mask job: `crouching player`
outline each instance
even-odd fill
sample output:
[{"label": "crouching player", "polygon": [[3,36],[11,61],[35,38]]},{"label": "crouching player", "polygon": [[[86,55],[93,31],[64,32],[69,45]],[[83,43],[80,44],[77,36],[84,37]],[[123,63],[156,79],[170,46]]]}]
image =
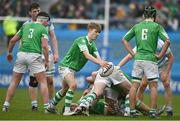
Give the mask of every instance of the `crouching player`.
[{"label": "crouching player", "polygon": [[[127,77],[124,74],[118,67],[114,67],[116,68],[111,72],[113,73],[106,77],[99,76],[101,75],[100,72],[93,73],[91,79],[89,76],[89,80],[95,80],[94,83],[94,85],[91,91],[85,96],[80,99],[79,104],[79,105],[75,110],[74,114],[84,114],[88,115],[88,111],[92,109],[93,108],[95,108],[97,100],[104,94],[105,94],[105,102],[106,102],[103,108],[104,108],[104,113],[107,114],[111,113],[114,114],[127,115],[127,117],[129,113],[127,109],[128,109],[129,103],[128,97],[129,91],[131,87],[131,84]],[[136,103],[137,103],[136,108],[144,112],[149,112],[150,108],[143,103],[139,100],[137,100]],[[122,100],[125,100],[125,107],[126,107],[124,111],[120,110],[123,108],[119,106],[119,102],[122,102]],[[88,92],[87,90],[86,94]],[[119,100],[122,99],[121,101]]]}]

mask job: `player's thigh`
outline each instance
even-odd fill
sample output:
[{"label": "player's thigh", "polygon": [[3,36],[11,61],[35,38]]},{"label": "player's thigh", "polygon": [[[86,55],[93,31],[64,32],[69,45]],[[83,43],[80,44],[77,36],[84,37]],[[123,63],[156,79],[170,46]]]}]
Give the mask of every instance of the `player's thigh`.
[{"label": "player's thigh", "polygon": [[35,73],[34,74],[35,78],[37,79],[38,83],[42,84],[46,84],[47,86],[46,75],[44,70],[43,72]]},{"label": "player's thigh", "polygon": [[59,73],[64,82],[69,86],[76,85],[75,72],[75,71],[67,67],[60,67],[59,69]]},{"label": "player's thigh", "polygon": [[94,84],[96,83],[100,83],[104,84],[109,87],[111,86],[112,82],[110,78],[108,77],[102,77],[98,74],[100,73],[98,73],[95,79]]},{"label": "player's thigh", "polygon": [[98,97],[102,95],[104,92],[104,90],[106,86],[106,84],[102,82],[98,82],[94,83],[94,91]]},{"label": "player's thigh", "polygon": [[19,73],[26,73],[27,69],[27,65],[25,64],[26,60],[27,54],[23,52],[18,52],[17,54],[17,58],[13,68],[13,71]]},{"label": "player's thigh", "polygon": [[168,73],[167,70],[167,66],[165,65],[160,68],[159,69],[160,78],[163,83],[167,83],[165,82],[169,83],[171,75],[171,72]]},{"label": "player's thigh", "polygon": [[141,83],[140,84],[140,88],[144,89],[145,88],[147,87],[148,83],[146,76],[145,75],[142,79]]},{"label": "player's thigh", "polygon": [[131,84],[127,81],[123,81],[123,82],[117,85],[120,89],[122,89],[125,94],[127,95],[129,93],[131,86]]},{"label": "player's thigh", "polygon": [[140,79],[137,81],[141,81],[139,80],[142,79],[144,71],[143,68],[143,62],[141,61],[135,61],[133,65],[132,74],[133,79],[134,77],[133,82],[135,78],[136,79]]}]

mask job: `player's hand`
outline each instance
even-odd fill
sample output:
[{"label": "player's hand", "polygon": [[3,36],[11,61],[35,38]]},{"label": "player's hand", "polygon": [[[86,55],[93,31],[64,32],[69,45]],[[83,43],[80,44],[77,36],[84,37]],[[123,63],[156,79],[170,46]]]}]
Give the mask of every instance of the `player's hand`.
[{"label": "player's hand", "polygon": [[59,58],[59,55],[55,54],[54,55],[53,60],[54,58],[54,63],[57,63]]},{"label": "player's hand", "polygon": [[159,61],[162,57],[162,56],[158,54],[155,54],[156,57]]},{"label": "player's hand", "polygon": [[7,58],[8,62],[11,63],[13,59],[13,57],[12,53],[8,53]]},{"label": "player's hand", "polygon": [[100,66],[104,68],[108,69],[110,65],[109,65],[107,61],[102,60],[100,63]]}]

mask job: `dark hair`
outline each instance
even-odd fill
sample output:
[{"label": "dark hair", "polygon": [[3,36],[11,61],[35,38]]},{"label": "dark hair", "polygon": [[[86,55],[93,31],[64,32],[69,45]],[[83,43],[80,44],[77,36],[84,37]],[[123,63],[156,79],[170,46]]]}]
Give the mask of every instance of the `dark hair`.
[{"label": "dark hair", "polygon": [[156,16],[156,9],[155,8],[151,6],[146,6],[148,7],[145,7],[144,13],[144,17],[147,18],[154,18],[155,20]]},{"label": "dark hair", "polygon": [[38,17],[39,16],[48,17],[48,20],[50,20],[50,17],[48,13],[41,11],[43,12],[39,12],[37,16]]},{"label": "dark hair", "polygon": [[90,29],[96,29],[100,34],[101,30],[101,25],[97,23],[93,22],[90,22],[87,27],[88,31]]},{"label": "dark hair", "polygon": [[31,9],[36,9],[40,8],[40,5],[37,3],[32,3],[29,8],[29,11],[33,10]]}]

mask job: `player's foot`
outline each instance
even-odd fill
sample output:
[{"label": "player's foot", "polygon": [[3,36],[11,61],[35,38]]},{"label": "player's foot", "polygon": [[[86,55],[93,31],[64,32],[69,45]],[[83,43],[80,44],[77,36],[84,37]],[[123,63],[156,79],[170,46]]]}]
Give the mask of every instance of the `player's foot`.
[{"label": "player's foot", "polygon": [[4,112],[8,112],[8,106],[3,105],[2,111]]},{"label": "player's foot", "polygon": [[64,112],[63,115],[65,116],[69,116],[74,115],[74,112],[70,111],[66,111],[68,112]]},{"label": "player's foot", "polygon": [[166,105],[164,105],[164,106],[157,110],[157,115],[159,116],[165,111],[166,107]]},{"label": "player's foot", "polygon": [[149,117],[153,119],[159,119],[159,115],[158,117],[157,113],[153,112],[154,113],[149,113]]},{"label": "player's foot", "polygon": [[130,117],[135,118],[139,116],[139,114],[135,111],[137,110],[133,111],[130,111]]},{"label": "player's foot", "polygon": [[167,115],[168,117],[172,117],[173,115],[173,111],[167,111]]},{"label": "player's foot", "polygon": [[89,109],[85,107],[81,107],[82,109],[82,114],[87,115],[85,116],[89,116]]},{"label": "player's foot", "polygon": [[86,104],[82,103],[75,109],[73,116],[74,115],[79,115],[83,114],[87,116],[89,116],[89,109]]},{"label": "player's foot", "polygon": [[31,108],[33,112],[37,112],[38,108],[39,107],[33,106],[31,107],[33,108]]},{"label": "player's foot", "polygon": [[82,107],[78,106],[74,111],[73,115],[81,115],[82,113]]},{"label": "player's foot", "polygon": [[45,109],[45,113],[48,112],[46,113],[51,113],[58,114],[58,113],[55,107],[52,103],[49,103],[49,104],[46,110]]}]

